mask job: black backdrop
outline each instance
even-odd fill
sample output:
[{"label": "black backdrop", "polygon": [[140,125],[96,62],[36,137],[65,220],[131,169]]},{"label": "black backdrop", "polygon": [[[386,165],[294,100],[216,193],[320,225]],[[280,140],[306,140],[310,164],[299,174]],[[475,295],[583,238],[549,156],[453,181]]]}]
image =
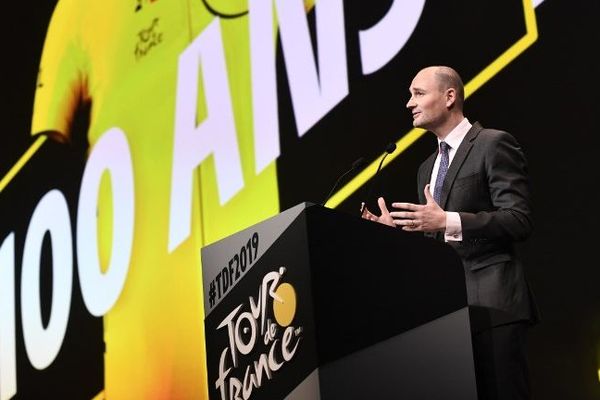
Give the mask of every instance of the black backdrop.
[{"label": "black backdrop", "polygon": [[[600,114],[598,74],[600,70],[597,53],[600,40],[600,2],[587,0],[545,0],[536,9],[539,37],[532,46],[467,100],[466,113],[471,120],[478,120],[486,126],[508,130],[519,139],[529,159],[535,205],[536,228],[533,236],[523,247],[527,263],[527,271],[542,314],[542,323],[531,330],[530,341],[531,374],[535,399],[600,399],[599,369],[600,357],[600,269],[594,255],[598,245],[595,236],[600,219],[597,215],[598,195],[594,187],[599,177],[596,150],[600,143],[595,122]],[[3,139],[0,147],[0,177],[4,175],[30,144],[29,130],[37,67],[47,23],[55,2],[36,1],[32,2],[11,2],[4,5],[2,28],[3,47],[2,68],[2,108]],[[388,196],[403,195],[402,199],[416,198],[414,176],[416,163],[431,152],[433,138],[424,136],[401,161],[396,161],[400,166],[384,170],[377,189]],[[323,161],[323,174],[305,200],[320,201],[337,175],[359,155],[346,150],[342,142],[333,154],[327,154],[322,160],[342,159],[338,162]],[[398,115],[406,119],[407,83],[415,71],[411,71],[399,79]],[[283,156],[277,163],[291,174],[299,160],[293,160],[293,149],[286,152],[284,139]],[[282,190],[282,209],[297,202],[299,194],[284,190],[287,182],[280,182]],[[360,191],[340,205],[342,211],[356,212],[361,195]],[[474,33],[465,30],[462,35],[445,37],[446,45],[460,46]],[[377,155],[387,142],[385,138],[369,145],[371,156]],[[436,60],[436,53],[422,58],[423,65]],[[6,221],[9,209],[3,204],[1,221]],[[26,382],[19,381],[19,393],[23,395]],[[503,18],[500,13],[494,23],[500,27]],[[477,69],[473,65],[473,71],[460,71],[468,76]]]}]

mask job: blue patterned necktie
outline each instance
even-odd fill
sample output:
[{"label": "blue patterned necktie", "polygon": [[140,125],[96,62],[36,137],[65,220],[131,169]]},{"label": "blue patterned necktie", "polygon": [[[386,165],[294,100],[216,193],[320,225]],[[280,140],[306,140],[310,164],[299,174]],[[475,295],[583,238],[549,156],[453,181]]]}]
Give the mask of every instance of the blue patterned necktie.
[{"label": "blue patterned necktie", "polygon": [[441,158],[435,185],[434,192],[433,196],[436,203],[440,204],[442,188],[449,164],[449,159],[448,150],[450,146],[446,143],[442,141],[440,144],[440,154]]}]

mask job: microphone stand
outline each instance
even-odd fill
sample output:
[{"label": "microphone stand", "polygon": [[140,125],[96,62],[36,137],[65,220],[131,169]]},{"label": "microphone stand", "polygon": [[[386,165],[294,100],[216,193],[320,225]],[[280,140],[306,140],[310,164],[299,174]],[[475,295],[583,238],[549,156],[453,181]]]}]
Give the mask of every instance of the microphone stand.
[{"label": "microphone stand", "polygon": [[340,181],[348,174],[365,163],[365,159],[362,157],[354,161],[354,162],[349,170],[348,170],[344,173],[338,178],[326,197],[325,198],[319,205],[324,206],[331,196],[333,192],[337,187]]},{"label": "microphone stand", "polygon": [[[371,193],[373,188],[373,184],[376,179],[377,175],[379,172],[386,157],[393,152],[396,148],[396,144],[394,143],[389,143],[387,147],[386,148],[385,153],[381,159],[377,169],[370,182],[369,183],[369,187],[367,193],[367,199],[371,198]],[[362,205],[360,211],[360,216],[362,216],[366,207],[366,200]]]}]

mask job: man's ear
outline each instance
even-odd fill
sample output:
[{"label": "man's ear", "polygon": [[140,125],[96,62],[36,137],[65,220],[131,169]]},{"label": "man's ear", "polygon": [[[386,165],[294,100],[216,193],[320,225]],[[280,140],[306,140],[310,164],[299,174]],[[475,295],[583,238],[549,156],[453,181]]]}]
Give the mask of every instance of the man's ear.
[{"label": "man's ear", "polygon": [[448,108],[452,108],[456,102],[457,97],[456,93],[456,89],[452,88],[448,88],[445,93],[446,99],[446,107]]}]

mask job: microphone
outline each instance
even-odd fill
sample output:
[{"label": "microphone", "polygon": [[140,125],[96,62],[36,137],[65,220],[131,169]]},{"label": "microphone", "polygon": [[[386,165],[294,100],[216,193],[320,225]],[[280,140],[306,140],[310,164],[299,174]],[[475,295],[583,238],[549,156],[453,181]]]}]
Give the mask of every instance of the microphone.
[{"label": "microphone", "polygon": [[[373,187],[373,183],[382,166],[383,162],[387,156],[388,155],[394,152],[396,148],[396,144],[392,142],[390,142],[387,146],[385,150],[385,153],[381,159],[377,169],[370,182],[369,183],[369,187],[367,193],[367,198],[368,200],[371,196],[372,189]],[[366,206],[366,200],[362,205],[361,207],[360,214],[362,216],[365,208]]]},{"label": "microphone", "polygon": [[328,194],[325,198],[320,205],[324,206],[331,196],[333,192],[337,187],[342,178],[354,170],[364,165],[365,163],[365,157],[361,157],[356,160],[353,163],[350,169],[345,172],[338,178]]}]

